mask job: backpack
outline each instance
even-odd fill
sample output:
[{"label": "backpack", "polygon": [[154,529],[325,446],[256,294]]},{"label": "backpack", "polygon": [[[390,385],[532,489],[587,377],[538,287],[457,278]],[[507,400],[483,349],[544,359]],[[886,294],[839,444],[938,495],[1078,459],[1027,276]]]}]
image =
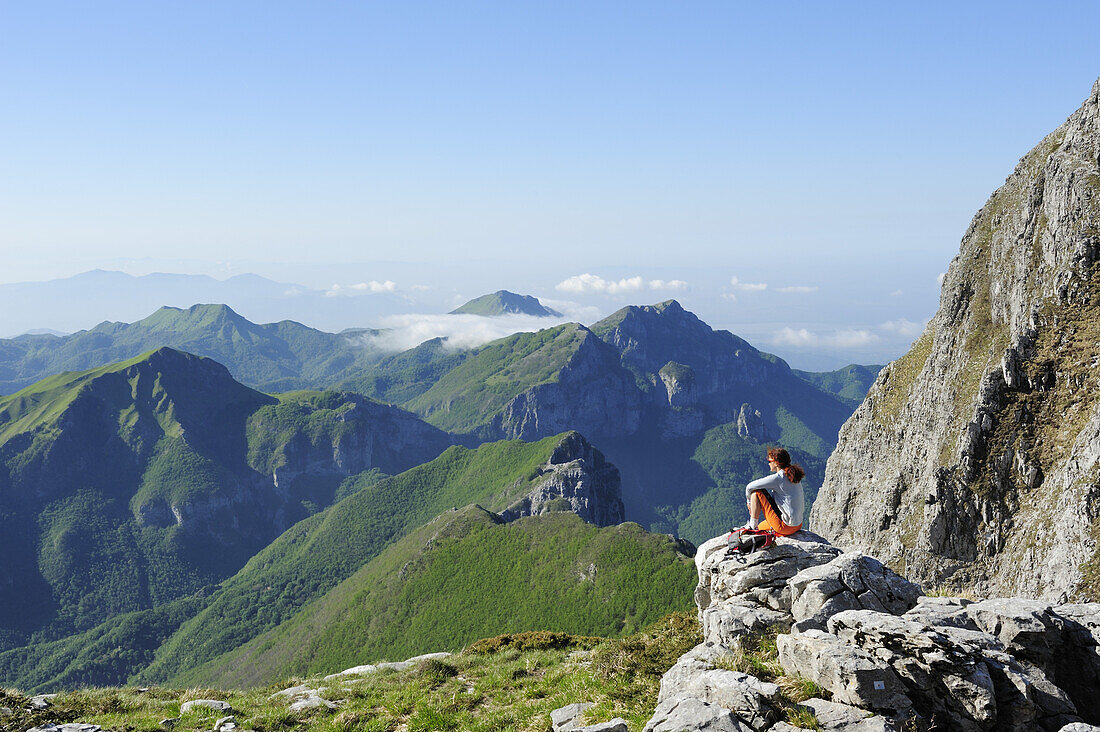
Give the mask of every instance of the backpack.
[{"label": "backpack", "polygon": [[727,538],[727,556],[740,555],[747,555],[759,550],[766,549],[774,545],[778,533],[770,529],[765,530],[741,528],[730,532]]}]

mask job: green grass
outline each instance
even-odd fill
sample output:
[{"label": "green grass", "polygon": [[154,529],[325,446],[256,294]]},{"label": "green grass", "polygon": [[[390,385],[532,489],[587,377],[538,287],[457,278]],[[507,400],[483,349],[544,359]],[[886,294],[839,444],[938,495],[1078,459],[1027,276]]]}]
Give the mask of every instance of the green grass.
[{"label": "green grass", "polygon": [[[595,703],[586,716],[590,724],[621,715],[635,731],[642,728],[655,707],[660,676],[687,650],[699,642],[700,632],[693,612],[669,616],[636,634],[617,640],[581,638],[566,643],[557,637],[545,647],[533,642],[521,649],[508,644],[490,653],[477,642],[468,650],[438,662],[428,662],[402,672],[376,672],[357,682],[326,684],[318,677],[291,677],[269,686],[247,689],[170,689],[158,687],[91,688],[58,695],[49,711],[27,713],[28,699],[16,690],[0,689],[0,704],[17,711],[9,722],[16,730],[51,721],[77,721],[129,732],[161,730],[160,720],[178,718],[174,730],[193,732],[210,729],[222,712],[203,710],[180,715],[180,705],[186,700],[204,698],[230,702],[239,728],[266,732],[299,729],[333,732],[352,730],[459,730],[471,732],[545,732],[550,726],[550,711],[581,700]],[[339,704],[338,709],[291,714],[286,700],[271,697],[272,693],[305,681],[312,687],[329,686],[323,695]]]},{"label": "green grass", "polygon": [[[588,524],[570,511],[525,518],[506,524],[482,509],[472,506],[445,514],[403,538],[319,600],[278,627],[205,666],[178,675],[176,684],[251,685],[282,676],[336,671],[366,661],[401,658],[437,650],[455,650],[494,631],[512,633],[542,629],[541,643],[568,634],[615,636],[630,634],[670,611],[688,609],[696,579],[693,563],[668,536],[649,534],[633,523],[601,528]],[[500,646],[523,647],[526,635],[499,641]]]}]

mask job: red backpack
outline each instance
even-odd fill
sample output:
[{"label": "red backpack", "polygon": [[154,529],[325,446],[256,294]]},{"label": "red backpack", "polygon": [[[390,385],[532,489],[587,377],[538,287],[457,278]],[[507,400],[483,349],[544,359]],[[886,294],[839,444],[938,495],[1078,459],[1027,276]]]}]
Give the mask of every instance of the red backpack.
[{"label": "red backpack", "polygon": [[765,530],[757,529],[740,528],[730,532],[727,538],[727,555],[747,555],[759,550],[771,547],[776,542],[777,532],[770,529]]}]

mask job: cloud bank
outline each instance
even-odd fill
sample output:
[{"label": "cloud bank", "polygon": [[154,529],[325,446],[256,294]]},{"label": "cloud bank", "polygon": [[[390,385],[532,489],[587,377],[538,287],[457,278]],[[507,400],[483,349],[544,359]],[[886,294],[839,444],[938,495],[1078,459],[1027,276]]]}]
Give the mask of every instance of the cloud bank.
[{"label": "cloud bank", "polygon": [[370,294],[393,293],[397,291],[397,286],[395,282],[388,280],[381,282],[374,280],[370,280],[372,281],[343,286],[339,284],[334,284],[324,292],[326,296],[350,296]]},{"label": "cloud bank", "polygon": [[383,331],[377,335],[361,335],[364,345],[392,352],[399,352],[413,348],[428,340],[435,338],[446,338],[446,347],[456,350],[473,348],[518,332],[532,332],[568,322],[570,318],[543,318],[526,315],[510,315],[491,317],[463,314],[405,314],[384,317],[377,326]]},{"label": "cloud bank", "polygon": [[554,288],[560,291],[575,294],[582,294],[595,293],[613,295],[617,294],[639,292],[646,289],[653,290],[670,290],[674,291],[687,289],[687,282],[680,280],[667,280],[655,279],[646,281],[643,277],[637,276],[617,280],[607,280],[601,277],[587,273],[583,273],[569,278],[557,284]]},{"label": "cloud bank", "polygon": [[866,329],[846,329],[838,330],[830,334],[817,334],[804,328],[796,329],[784,327],[775,334],[772,341],[773,345],[781,345],[804,348],[820,347],[843,348],[849,348],[867,345],[879,341],[879,336]]},{"label": "cloud bank", "polygon": [[738,277],[734,276],[730,280],[731,286],[742,291],[751,292],[767,290],[768,284],[766,283],[745,283],[740,281]]}]

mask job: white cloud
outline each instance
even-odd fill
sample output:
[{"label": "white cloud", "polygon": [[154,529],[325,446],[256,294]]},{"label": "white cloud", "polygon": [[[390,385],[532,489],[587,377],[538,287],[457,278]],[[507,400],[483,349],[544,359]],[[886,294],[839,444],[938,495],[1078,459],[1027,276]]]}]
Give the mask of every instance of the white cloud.
[{"label": "white cloud", "polygon": [[587,273],[568,278],[555,286],[557,290],[574,294],[599,293],[611,295],[641,291],[645,289],[656,290],[683,290],[688,287],[687,283],[681,280],[664,280],[656,279],[647,281],[640,276],[631,277],[618,280],[609,280]]},{"label": "white cloud", "polygon": [[573,301],[552,299],[539,296],[539,301],[544,306],[562,313],[568,321],[589,324],[596,322],[603,317],[604,313],[597,307],[589,305],[583,305]]},{"label": "white cloud", "polygon": [[925,323],[910,321],[904,318],[888,321],[883,323],[878,327],[882,330],[907,337],[914,337],[919,335],[924,331]]},{"label": "white cloud", "polygon": [[937,275],[937,280],[938,284],[942,286],[947,274],[946,272],[942,272]]},{"label": "white cloud", "polygon": [[817,347],[850,348],[869,344],[879,340],[878,336],[866,329],[842,329],[827,335],[817,334],[803,328],[797,330],[789,327],[784,327],[775,334],[772,341],[773,345],[784,345],[796,347]]},{"label": "white cloud", "polygon": [[810,293],[818,291],[818,286],[786,286],[784,287],[777,288],[777,291],[783,293]]},{"label": "white cloud", "polygon": [[733,293],[729,293],[727,292],[722,294],[722,298],[723,298],[729,301],[736,302],[738,297]]},{"label": "white cloud", "polygon": [[732,276],[730,282],[731,285],[736,288],[743,291],[763,291],[767,289],[768,285],[765,283],[744,283],[739,281],[738,277]]},{"label": "white cloud", "polygon": [[556,289],[560,291],[581,294],[594,292],[598,293],[615,294],[640,291],[644,288],[644,279],[639,276],[613,281],[606,280],[601,277],[587,273],[585,273],[567,279],[557,284]]},{"label": "white cloud", "polygon": [[405,351],[433,338],[442,337],[447,339],[447,346],[453,349],[472,348],[518,332],[531,332],[567,322],[568,318],[551,319],[525,315],[510,315],[491,317],[463,314],[452,315],[448,314],[405,314],[382,318],[378,326],[383,332],[377,335],[362,337],[364,344],[390,351]]},{"label": "white cloud", "polygon": [[326,296],[349,296],[367,294],[392,293],[397,291],[397,286],[395,282],[388,280],[381,282],[374,280],[345,286],[334,284],[325,292]]},{"label": "white cloud", "polygon": [[686,282],[681,280],[672,280],[666,281],[657,279],[659,280],[651,280],[647,283],[650,290],[685,290],[688,286]]},{"label": "white cloud", "polygon": [[888,294],[892,297],[899,297],[903,295],[903,290],[901,289],[897,289]]}]

